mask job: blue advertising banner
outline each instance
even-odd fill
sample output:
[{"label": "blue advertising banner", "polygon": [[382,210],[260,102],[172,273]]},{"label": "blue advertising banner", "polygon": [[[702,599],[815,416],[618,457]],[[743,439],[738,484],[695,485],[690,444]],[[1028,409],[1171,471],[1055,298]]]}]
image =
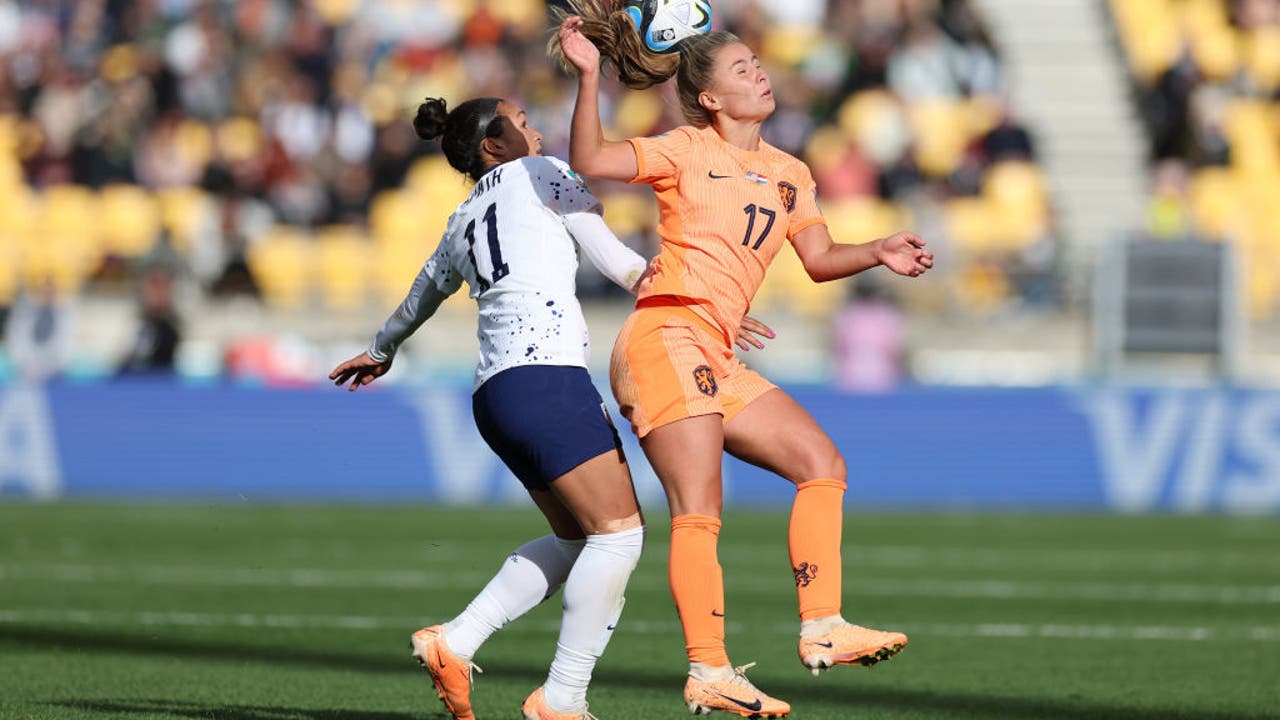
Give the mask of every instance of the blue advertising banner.
[{"label": "blue advertising banner", "polygon": [[[86,386],[0,387],[0,497],[53,498],[204,499],[265,502],[423,502],[465,505],[524,501],[524,491],[481,440],[471,419],[469,387],[402,387],[347,393],[329,387],[287,390],[227,386],[189,387],[167,384],[117,383]],[[823,388],[795,387],[786,389],[819,420],[844,454],[849,468],[848,506],[886,508],[991,508],[1280,513],[1280,393],[1231,389],[1193,390],[1115,388],[992,389],[912,388],[886,395],[846,395]],[[792,495],[789,484],[767,472],[730,459],[725,462],[725,502],[742,506],[787,508]],[[662,507],[662,491],[630,431],[621,429],[641,500],[649,507]]]}]

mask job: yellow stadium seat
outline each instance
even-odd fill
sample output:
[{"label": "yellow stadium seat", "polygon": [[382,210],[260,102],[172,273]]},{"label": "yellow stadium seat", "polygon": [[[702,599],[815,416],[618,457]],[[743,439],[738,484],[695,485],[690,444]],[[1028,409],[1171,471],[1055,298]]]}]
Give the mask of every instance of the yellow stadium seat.
[{"label": "yellow stadium seat", "polygon": [[1170,67],[1176,60],[1183,44],[1183,37],[1170,0],[1111,0],[1111,8],[1117,24],[1121,40],[1135,75],[1144,80],[1151,80]]},{"label": "yellow stadium seat", "polygon": [[1209,80],[1222,81],[1230,79],[1239,67],[1241,60],[1236,34],[1227,24],[1221,25],[1199,25],[1190,35],[1192,53],[1197,66]]},{"label": "yellow stadium seat", "polygon": [[385,243],[374,245],[373,274],[378,293],[380,303],[387,307],[394,307],[405,297],[421,267],[430,255],[431,250],[415,247],[406,244]]},{"label": "yellow stadium seat", "polygon": [[943,212],[947,236],[960,248],[972,252],[979,252],[987,249],[993,245],[993,212],[989,201],[980,197],[964,197],[947,200]]},{"label": "yellow stadium seat", "polygon": [[199,188],[190,186],[177,186],[161,189],[155,194],[159,205],[162,225],[168,232],[175,248],[188,251],[193,245],[195,235],[206,218],[213,210],[213,200],[207,193]]},{"label": "yellow stadium seat", "polygon": [[973,125],[966,103],[941,100],[932,100],[908,104],[907,114],[912,130],[915,143],[915,157],[922,172],[934,178],[944,177],[954,171],[963,158],[966,147],[970,140],[969,129]]},{"label": "yellow stadium seat", "polygon": [[1193,220],[1198,231],[1210,239],[1238,238],[1245,220],[1243,204],[1239,193],[1235,174],[1226,168],[1212,167],[1199,170],[1191,179],[1189,190],[1189,201]]},{"label": "yellow stadium seat", "polygon": [[839,242],[860,243],[889,235],[906,228],[907,219],[901,209],[890,203],[874,198],[860,197],[841,200],[822,204],[823,214],[833,238]]},{"label": "yellow stadium seat", "polygon": [[263,145],[262,130],[254,120],[246,117],[234,117],[221,122],[214,132],[214,141],[220,155],[229,161],[236,162],[247,160],[260,154]]},{"label": "yellow stadium seat", "polygon": [[264,299],[270,305],[285,308],[298,308],[306,301],[312,265],[311,242],[301,229],[289,226],[277,226],[249,247],[247,259],[254,279],[262,291]]},{"label": "yellow stadium seat", "polygon": [[899,100],[890,93],[882,90],[868,90],[851,95],[842,105],[837,115],[837,123],[847,136],[869,157],[881,164],[892,162],[905,144],[907,134],[903,129],[907,122]]},{"label": "yellow stadium seat", "polygon": [[617,137],[630,137],[648,134],[660,120],[664,109],[662,100],[654,92],[630,91],[623,95],[613,113],[613,119],[610,135]]},{"label": "yellow stadium seat", "polygon": [[411,193],[401,189],[392,189],[379,192],[371,202],[368,219],[375,242],[381,245],[415,244],[420,242],[425,246],[428,241],[422,236]]},{"label": "yellow stadium seat", "polygon": [[1280,27],[1264,27],[1252,31],[1244,36],[1243,43],[1244,66],[1248,71],[1250,77],[1259,88],[1268,92],[1274,92],[1280,85]]},{"label": "yellow stadium seat", "polygon": [[148,252],[154,245],[161,229],[161,212],[157,201],[141,186],[119,184],[103,188],[99,194],[99,220],[104,243],[104,250],[107,254],[127,258],[140,257]]},{"label": "yellow stadium seat", "polygon": [[102,237],[98,199],[88,188],[72,185],[58,185],[45,188],[38,201],[36,226],[28,238],[28,247],[48,247],[58,267],[77,266],[81,274],[95,270],[102,256]]},{"label": "yellow stadium seat", "polygon": [[368,282],[372,261],[371,253],[372,245],[359,229],[349,226],[333,226],[322,229],[317,240],[317,254],[318,274],[325,306],[330,309],[345,310],[363,307],[367,301]]},{"label": "yellow stadium seat", "polygon": [[988,171],[983,182],[983,195],[992,205],[992,240],[1001,246],[1012,249],[1024,246],[1042,236],[1047,231],[1048,209],[1046,181],[1040,169],[1030,162],[1007,161],[994,164]]},{"label": "yellow stadium seat", "polygon": [[601,198],[604,209],[604,219],[609,228],[617,235],[622,236],[656,226],[657,220],[657,208],[651,195],[631,192],[621,192]]},{"label": "yellow stadium seat", "polygon": [[1280,141],[1275,130],[1274,115],[1270,107],[1264,102],[1248,99],[1239,99],[1231,102],[1226,109],[1225,131],[1231,147],[1232,165],[1247,175],[1274,175],[1280,167]]}]

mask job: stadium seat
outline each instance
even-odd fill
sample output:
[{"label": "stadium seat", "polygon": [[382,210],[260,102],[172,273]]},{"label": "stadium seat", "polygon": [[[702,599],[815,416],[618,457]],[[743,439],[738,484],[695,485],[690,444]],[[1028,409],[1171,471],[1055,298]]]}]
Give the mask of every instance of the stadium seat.
[{"label": "stadium seat", "polygon": [[1209,239],[1239,238],[1242,229],[1243,202],[1239,193],[1235,174],[1228,168],[1213,167],[1200,170],[1190,179],[1189,198],[1193,220],[1198,231]]},{"label": "stadium seat", "polygon": [[213,210],[213,202],[211,197],[201,189],[190,186],[178,186],[158,190],[155,196],[159,204],[162,225],[168,232],[175,248],[188,251],[193,245],[195,235],[201,224]]},{"label": "stadium seat", "polygon": [[44,189],[36,204],[36,224],[33,232],[27,236],[29,248],[44,247],[49,249],[48,258],[64,272],[79,276],[95,270],[102,256],[102,237],[98,198],[87,188],[74,185],[55,185]]},{"label": "stadium seat", "polygon": [[301,229],[289,226],[277,226],[249,247],[248,258],[250,269],[267,303],[275,307],[288,308],[297,308],[302,306],[307,298],[312,262],[310,240]]},{"label": "stadium seat", "polygon": [[991,204],[992,240],[1000,246],[1010,249],[1020,248],[1042,236],[1047,231],[1048,217],[1048,205],[1046,181],[1041,170],[1033,163],[1017,161],[998,162],[988,170],[983,182],[983,195]]},{"label": "stadium seat", "polygon": [[1242,39],[1244,66],[1250,78],[1260,90],[1271,93],[1280,88],[1280,27],[1264,27],[1246,33]]},{"label": "stadium seat", "polygon": [[960,164],[970,140],[969,131],[973,124],[967,103],[941,100],[911,103],[906,109],[915,142],[915,157],[921,171],[934,178],[946,177]]},{"label": "stadium seat", "polygon": [[979,252],[987,250],[993,243],[993,213],[989,201],[981,197],[962,197],[948,200],[944,206],[943,215],[947,235],[960,249],[971,252]]},{"label": "stadium seat", "polygon": [[367,299],[368,283],[372,261],[372,245],[360,229],[349,226],[332,226],[321,229],[316,240],[318,276],[325,306],[333,310],[348,310],[364,307]]},{"label": "stadium seat", "polygon": [[1247,175],[1273,175],[1280,167],[1280,141],[1275,130],[1274,114],[1268,103],[1250,99],[1237,99],[1228,104],[1224,128],[1232,150],[1232,164]]},{"label": "stadium seat", "polygon": [[1152,80],[1174,64],[1183,46],[1183,38],[1170,0],[1111,0],[1112,13],[1116,19],[1122,43],[1125,48],[1135,75],[1144,80]]},{"label": "stadium seat", "polygon": [[134,185],[117,184],[103,188],[99,194],[99,221],[103,239],[103,249],[106,254],[124,258],[136,258],[145,254],[155,245],[162,227],[160,205],[144,188]]}]

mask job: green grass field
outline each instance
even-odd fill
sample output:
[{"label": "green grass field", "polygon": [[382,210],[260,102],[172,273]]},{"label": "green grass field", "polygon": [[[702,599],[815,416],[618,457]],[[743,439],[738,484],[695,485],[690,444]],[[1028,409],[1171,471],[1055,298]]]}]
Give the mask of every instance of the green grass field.
[{"label": "green grass field", "polygon": [[[721,556],[728,593],[729,649],[735,663],[758,662],[750,677],[763,689],[793,703],[793,718],[1017,718],[1113,720],[1280,718],[1280,524],[1273,519],[965,514],[849,514],[845,534],[845,615],[853,621],[907,631],[912,645],[893,661],[870,668],[841,668],[815,679],[796,662],[794,588],[785,553],[785,514],[730,512],[722,535]],[[419,508],[0,504],[0,718],[194,718],[220,720],[409,720],[447,717],[406,647],[409,632],[457,613],[513,547],[544,530],[535,511]],[[684,668],[682,641],[665,579],[667,528],[655,508],[651,539],[629,589],[626,613],[591,687],[592,711],[603,720],[689,717],[680,700]],[[519,701],[543,681],[554,647],[560,603],[551,600],[497,635],[481,651],[474,700],[478,718],[519,718]]]}]

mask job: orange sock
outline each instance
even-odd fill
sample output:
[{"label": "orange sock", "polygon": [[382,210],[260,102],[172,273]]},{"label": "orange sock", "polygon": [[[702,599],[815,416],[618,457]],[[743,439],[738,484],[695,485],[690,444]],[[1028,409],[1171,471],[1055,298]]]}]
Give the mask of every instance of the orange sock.
[{"label": "orange sock", "polygon": [[689,661],[721,666],[730,664],[723,644],[725,635],[723,578],[716,551],[721,521],[717,518],[703,515],[688,514],[672,518],[669,566],[669,580],[671,592],[677,608],[685,638]]},{"label": "orange sock", "polygon": [[805,621],[838,614],[841,610],[842,572],[840,548],[843,518],[843,497],[847,483],[834,479],[816,479],[798,484],[791,514],[788,535],[790,559],[795,576],[801,621]]}]

